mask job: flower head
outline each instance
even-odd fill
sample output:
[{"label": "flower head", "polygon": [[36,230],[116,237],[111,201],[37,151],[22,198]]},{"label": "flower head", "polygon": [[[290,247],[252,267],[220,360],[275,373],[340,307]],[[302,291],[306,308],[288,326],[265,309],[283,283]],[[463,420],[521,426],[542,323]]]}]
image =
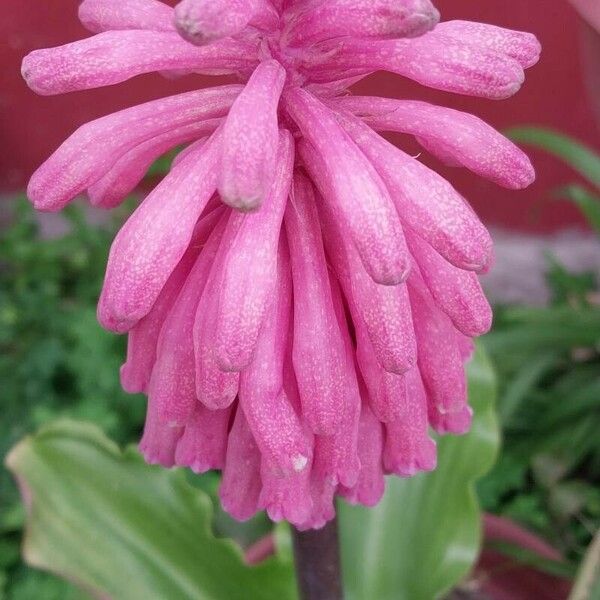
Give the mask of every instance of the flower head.
[{"label": "flower head", "polygon": [[378,130],[412,134],[426,151],[451,164],[465,167],[508,188],[523,188],[535,179],[531,163],[519,149],[475,116],[422,102],[350,95],[348,86],[374,71],[387,70],[433,88],[498,100],[516,93],[540,52],[534,35],[466,21],[438,23],[439,13],[428,0],[183,0],[174,10],[157,0],[83,0],[80,20],[97,35],[61,47],[33,52],[23,60],[23,75],[33,91],[54,94],[114,84],[147,72],[233,74],[241,83],[184,93],[117,112],[82,126],[34,173],[27,192],[37,209],[58,210],[84,191],[95,206],[114,207],[139,183],[151,163],[168,149],[185,144],[169,172],[129,218],[112,245],[97,315],[104,328],[129,335],[128,354],[120,376],[125,390],[148,394],[148,415],[141,448],[148,462],[189,467],[197,472],[222,468],[221,502],[232,515],[242,520],[262,509],[301,528],[318,527],[333,517],[335,494],[368,506],[379,502],[386,472],[405,477],[436,467],[436,447],[428,432],[462,434],[471,426],[463,365],[472,352],[471,339],[488,331],[492,314],[476,276],[492,264],[492,240],[468,204],[446,180],[378,135]]}]

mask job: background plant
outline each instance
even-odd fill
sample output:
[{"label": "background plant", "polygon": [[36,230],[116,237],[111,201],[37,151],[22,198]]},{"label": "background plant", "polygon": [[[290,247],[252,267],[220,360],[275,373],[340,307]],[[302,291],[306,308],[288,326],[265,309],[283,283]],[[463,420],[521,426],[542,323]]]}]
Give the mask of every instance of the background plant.
[{"label": "background plant", "polygon": [[[548,255],[547,282],[553,296],[549,307],[496,307],[494,330],[486,337],[486,345],[491,353],[500,381],[499,413],[504,433],[504,447],[496,467],[480,484],[479,489],[484,508],[517,520],[543,535],[577,566],[600,525],[600,445],[597,440],[600,427],[600,306],[599,283],[592,273],[570,273],[555,257]],[[545,129],[529,127],[514,129],[510,133],[513,139],[548,151],[567,163],[582,176],[585,183],[570,184],[558,190],[547,201],[566,200],[577,205],[600,237],[600,157],[590,149],[559,133]]]}]

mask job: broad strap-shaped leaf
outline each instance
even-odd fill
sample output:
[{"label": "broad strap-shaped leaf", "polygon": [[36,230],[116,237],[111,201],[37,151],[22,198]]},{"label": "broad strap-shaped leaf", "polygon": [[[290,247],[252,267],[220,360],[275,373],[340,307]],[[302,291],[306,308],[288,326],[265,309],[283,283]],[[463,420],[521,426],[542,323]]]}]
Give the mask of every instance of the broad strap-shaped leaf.
[{"label": "broad strap-shaped leaf", "polygon": [[185,482],[183,473],[147,466],[132,449],[123,453],[94,426],[70,421],[58,421],[16,445],[7,459],[8,468],[17,476],[28,513],[23,552],[28,563],[69,579],[99,598],[121,600],[237,600],[283,600],[297,597],[291,562],[275,557],[257,567],[249,567],[244,562],[241,550],[231,541],[215,538],[211,531],[212,507],[208,496]]},{"label": "broad strap-shaped leaf", "polygon": [[469,396],[475,415],[472,431],[464,437],[449,437],[439,440],[439,466],[435,472],[404,480],[388,477],[386,493],[380,505],[372,510],[340,504],[340,527],[342,539],[342,557],[348,600],[431,600],[439,597],[459,582],[468,572],[478,555],[481,539],[481,516],[473,485],[493,464],[499,444],[499,434],[494,411],[495,383],[493,370],[483,349],[480,345],[469,367]]}]

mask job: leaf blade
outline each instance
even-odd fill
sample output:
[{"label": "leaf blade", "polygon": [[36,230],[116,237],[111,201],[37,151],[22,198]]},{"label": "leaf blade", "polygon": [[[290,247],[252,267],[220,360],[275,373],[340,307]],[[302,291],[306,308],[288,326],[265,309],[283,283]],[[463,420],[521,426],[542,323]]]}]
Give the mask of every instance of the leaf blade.
[{"label": "leaf blade", "polygon": [[182,472],[164,470],[145,465],[137,454],[130,450],[123,453],[94,426],[68,421],[58,421],[16,445],[7,459],[7,465],[18,478],[29,508],[24,553],[28,563],[68,578],[97,597],[120,598],[219,600],[296,598],[291,564],[276,558],[252,569],[245,565],[241,551],[233,542],[215,538],[210,529],[212,507],[207,496],[185,483]]},{"label": "leaf blade", "polygon": [[435,472],[407,480],[389,479],[387,491],[380,505],[372,510],[340,504],[340,528],[342,539],[342,558],[349,600],[431,600],[449,590],[465,576],[473,564],[479,551],[481,534],[480,514],[473,485],[475,480],[489,470],[495,459],[499,444],[499,433],[493,409],[495,382],[491,365],[480,346],[469,368],[470,399],[476,415],[472,430],[466,437],[442,439],[439,444],[439,465]]}]

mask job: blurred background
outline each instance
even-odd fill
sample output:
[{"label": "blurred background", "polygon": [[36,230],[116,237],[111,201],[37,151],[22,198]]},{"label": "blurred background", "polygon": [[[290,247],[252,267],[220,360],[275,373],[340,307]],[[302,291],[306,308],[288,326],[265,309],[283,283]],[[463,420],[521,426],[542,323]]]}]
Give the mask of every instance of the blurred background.
[{"label": "blurred background", "polygon": [[[376,74],[355,87],[358,92],[424,99],[474,113],[527,147],[537,171],[537,182],[526,191],[508,192],[463,170],[448,168],[423,155],[422,160],[444,174],[468,199],[495,236],[498,262],[484,283],[497,312],[494,328],[484,341],[498,379],[497,411],[503,439],[494,467],[476,484],[486,539],[477,564],[457,585],[456,597],[526,600],[567,599],[584,565],[600,565],[600,550],[589,556],[600,521],[600,156],[600,19],[593,1],[542,0],[467,2],[459,0],[437,0],[444,20],[456,18],[480,21],[536,33],[544,47],[541,63],[530,71],[521,93],[503,102],[458,97],[418,87],[391,75]],[[186,77],[173,82],[153,74],[113,87],[54,97],[35,96],[20,79],[20,60],[32,49],[59,45],[88,35],[76,19],[76,0],[3,0],[0,27],[0,245],[0,455],[40,426],[64,416],[95,423],[109,437],[122,445],[138,439],[145,409],[144,398],[126,396],[119,387],[118,372],[125,352],[124,341],[101,330],[94,316],[109,244],[118,226],[135,204],[135,199],[110,215],[73,205],[62,215],[35,215],[22,195],[31,172],[79,125],[120,108],[205,85],[200,77]],[[82,597],[59,579],[24,565],[19,553],[25,514],[9,472],[3,471],[0,475],[0,596],[13,600]],[[247,546],[270,532],[265,518],[237,529],[220,513],[215,528]],[[191,483],[212,497],[218,481],[215,476]],[[398,136],[393,140],[416,155],[417,148]],[[159,164],[149,176],[150,182],[162,172]]]}]

